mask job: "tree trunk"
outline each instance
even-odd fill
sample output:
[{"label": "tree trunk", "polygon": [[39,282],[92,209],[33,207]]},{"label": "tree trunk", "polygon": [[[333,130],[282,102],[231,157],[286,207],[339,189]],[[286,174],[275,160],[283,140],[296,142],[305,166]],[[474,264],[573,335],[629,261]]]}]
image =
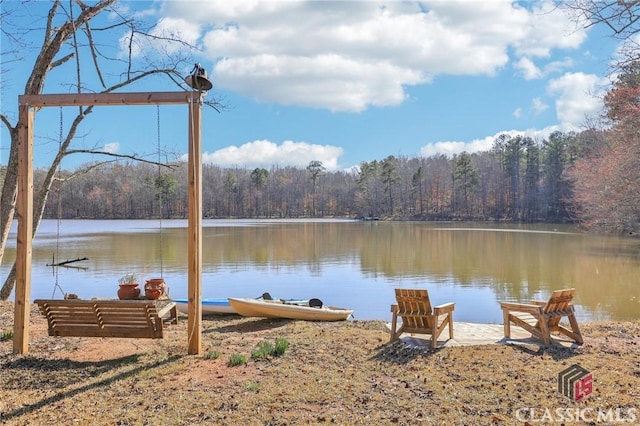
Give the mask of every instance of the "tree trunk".
[{"label": "tree trunk", "polygon": [[[55,59],[61,48],[74,33],[75,29],[81,27],[108,7],[117,1],[115,0],[102,0],[92,7],[83,7],[81,13],[75,21],[67,21],[62,25],[54,28],[52,23],[60,3],[55,1],[49,12],[47,29],[44,43],[25,86],[25,95],[41,94],[45,81],[52,68],[65,62],[71,57],[69,56],[57,61]],[[10,128],[11,146],[5,180],[0,197],[0,263],[3,257],[16,206],[18,169],[17,147],[18,143],[18,128],[22,124],[18,123],[15,127]],[[51,179],[48,185],[44,185],[34,209],[34,223],[33,232],[35,233],[41,217],[53,176],[51,171],[56,169],[62,158],[65,148],[61,148],[50,170]],[[13,290],[15,283],[15,265],[0,290],[0,300],[6,300]],[[71,131],[66,141],[72,139]],[[75,126],[72,130],[75,134]]]},{"label": "tree trunk", "polygon": [[[17,192],[17,146],[13,146],[17,144],[17,127],[10,128],[11,142],[11,148],[4,183],[0,197],[0,263],[2,262],[10,229],[15,211]],[[0,292],[0,300],[6,300],[6,298],[2,297]]]}]

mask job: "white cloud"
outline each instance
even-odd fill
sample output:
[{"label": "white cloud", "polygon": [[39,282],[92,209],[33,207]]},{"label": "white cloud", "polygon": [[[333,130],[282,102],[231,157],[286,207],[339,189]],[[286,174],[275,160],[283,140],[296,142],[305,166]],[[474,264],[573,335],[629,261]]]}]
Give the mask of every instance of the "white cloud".
[{"label": "white cloud", "polygon": [[547,76],[552,73],[557,73],[572,66],[574,61],[570,58],[566,58],[561,61],[553,61],[545,64],[543,69],[540,69],[529,57],[523,57],[514,63],[514,68],[520,72],[525,80],[529,80],[540,79]]},{"label": "white cloud", "polygon": [[576,49],[585,41],[587,34],[585,30],[571,20],[564,10],[551,1],[530,2],[531,9],[524,24],[524,36],[517,39],[514,43],[517,54],[522,56],[549,57],[552,49]]},{"label": "white cloud", "polygon": [[444,141],[428,144],[421,148],[420,153],[421,157],[428,157],[443,154],[449,156],[465,152],[470,153],[489,150],[493,144],[495,137],[485,137],[487,138],[473,140],[468,142],[456,141]]},{"label": "white cloud", "polygon": [[102,148],[103,151],[113,154],[116,153],[120,150],[120,144],[117,142],[112,142],[104,145]]},{"label": "white cloud", "polygon": [[[201,31],[200,27],[192,24],[184,19],[176,19],[169,17],[167,17],[160,20],[153,30],[151,34],[161,38],[169,38],[178,39],[192,45],[196,45],[200,35]],[[163,44],[167,47],[164,50],[168,53],[172,53],[184,49],[184,45],[173,42],[166,42]]]},{"label": "white cloud", "polygon": [[514,68],[521,71],[524,78],[527,80],[540,79],[543,75],[542,71],[528,58],[523,57],[514,64]]},{"label": "white cloud", "polygon": [[420,153],[421,157],[427,157],[444,154],[450,156],[464,152],[471,153],[489,151],[493,146],[495,140],[501,135],[530,137],[535,141],[541,141],[546,138],[555,131],[560,130],[558,126],[550,126],[541,130],[535,129],[528,129],[523,131],[517,130],[502,131],[490,136],[466,142],[460,141],[445,141],[427,144],[421,148]]},{"label": "white cloud", "polygon": [[522,109],[520,108],[516,108],[512,113],[515,118],[520,118],[522,114]]},{"label": "white cloud", "polygon": [[549,108],[549,106],[543,102],[540,98],[534,98],[532,102],[533,109],[536,114],[539,114],[543,112]]},{"label": "white cloud", "polygon": [[[277,57],[270,55],[257,55],[252,57],[222,60],[217,64],[215,81],[218,86],[223,87],[255,97],[252,93],[281,104],[325,108],[335,111],[360,111],[366,109],[368,105],[384,106],[401,104],[406,96],[402,84],[420,82],[425,78],[409,69],[398,68],[388,63],[377,63],[365,64],[335,55],[323,55],[316,57]],[[363,81],[362,74],[370,76],[367,82]]]},{"label": "white cloud", "polygon": [[[150,51],[155,51],[162,55],[173,54],[187,49],[183,42],[196,46],[201,33],[200,27],[192,24],[184,19],[176,18],[166,17],[159,20],[149,34],[150,36],[142,36],[136,33],[132,39],[131,33],[127,32],[122,35],[119,40],[120,51],[121,56],[126,57],[130,53],[133,58],[146,54]],[[171,41],[173,40],[181,40],[181,42]]]},{"label": "white cloud", "polygon": [[516,65],[530,79],[542,73],[529,57],[548,57],[552,49],[576,49],[585,38],[585,30],[569,30],[569,19],[550,1],[537,2],[527,8],[513,1],[426,1],[422,2],[256,1],[231,2],[226,0],[212,0],[199,3],[197,8],[184,7],[184,3],[168,1],[163,4],[165,14],[170,18],[164,25],[179,23],[180,28],[202,29],[198,42],[202,44],[205,55],[215,64],[209,76],[220,90],[231,90],[259,101],[343,111],[362,111],[371,106],[395,106],[405,101],[407,87],[429,83],[436,75],[494,75],[508,63],[510,49],[522,58]]},{"label": "white cloud", "polygon": [[[182,2],[164,1],[164,15],[201,31],[197,39],[208,61],[214,64],[209,76],[220,90],[229,90],[260,102],[325,109],[332,111],[361,112],[372,106],[395,106],[407,101],[407,88],[431,83],[436,76],[494,76],[513,61],[513,69],[525,80],[538,80],[561,72],[574,65],[570,58],[555,60],[551,53],[578,49],[586,39],[586,30],[574,27],[571,20],[553,1],[517,2],[510,0],[477,1],[459,0],[426,0],[421,2],[377,1],[250,1],[209,0],[198,4],[197,8],[184,7]],[[592,78],[578,78],[579,73],[567,73],[549,83],[547,94],[557,97],[556,109],[561,125],[540,130],[508,131],[470,141],[443,141],[423,146],[421,154],[472,152],[490,149],[495,138],[502,133],[544,138],[553,130],[574,130],[584,119],[585,114],[598,111],[599,101],[586,95],[596,82]],[[312,160],[321,160],[327,168],[336,167],[343,149],[289,141],[278,145],[269,141],[253,141],[238,147],[228,147],[204,156],[205,160],[218,164],[248,166],[282,164],[305,166]],[[539,95],[532,100],[531,108],[538,114],[549,107]],[[517,119],[524,112],[517,107],[512,113]]]},{"label": "white cloud", "polygon": [[544,75],[548,75],[552,73],[557,73],[574,66],[574,61],[571,57],[567,57],[562,60],[550,62],[544,66]]},{"label": "white cloud", "polygon": [[305,167],[312,161],[320,161],[327,170],[337,170],[339,157],[343,154],[343,149],[335,146],[311,144],[304,142],[285,141],[279,145],[267,140],[258,140],[238,146],[229,146],[211,153],[204,153],[202,161],[206,164],[213,164],[225,167],[263,167],[268,168],[274,165],[287,166]]},{"label": "white cloud", "polygon": [[584,126],[586,118],[598,116],[601,113],[602,105],[599,95],[602,91],[602,86],[607,83],[603,80],[595,75],[578,72],[576,73],[567,73],[560,77],[549,82],[547,89],[551,95],[557,96],[556,103],[556,113],[560,124],[560,128],[564,131],[579,130]]}]

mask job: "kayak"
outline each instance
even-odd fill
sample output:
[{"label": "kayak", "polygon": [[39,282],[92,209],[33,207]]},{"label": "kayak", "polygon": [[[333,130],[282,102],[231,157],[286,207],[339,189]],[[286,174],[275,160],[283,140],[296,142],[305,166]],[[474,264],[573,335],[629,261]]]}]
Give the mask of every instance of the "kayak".
[{"label": "kayak", "polygon": [[[229,302],[227,298],[207,298],[202,300],[202,315],[236,314],[235,310],[231,307]],[[188,299],[175,299],[173,301],[176,303],[176,307],[179,312],[187,314],[188,312]]]},{"label": "kayak", "polygon": [[228,298],[231,307],[239,314],[248,317],[255,317],[278,318],[317,321],[333,321],[346,320],[353,314],[353,310],[335,307],[331,307],[323,306],[322,302],[317,299],[310,299],[308,303],[302,304],[279,300],[269,300],[245,298]]},{"label": "kayak", "polygon": [[[204,298],[202,301],[202,315],[213,315],[238,314],[230,304],[228,298]],[[188,313],[188,299],[172,299],[176,303],[176,307],[179,312],[186,314]],[[284,303],[301,304],[308,304],[309,300],[307,299],[287,299]],[[261,297],[253,300],[259,300],[270,299],[271,297],[268,293],[264,293]]]}]

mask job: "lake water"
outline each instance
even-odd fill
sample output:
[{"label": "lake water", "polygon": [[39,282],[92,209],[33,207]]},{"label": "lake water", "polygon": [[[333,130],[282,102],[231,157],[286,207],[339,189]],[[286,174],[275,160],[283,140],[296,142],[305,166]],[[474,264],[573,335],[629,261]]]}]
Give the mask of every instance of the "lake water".
[{"label": "lake water", "polygon": [[[266,291],[279,298],[320,298],[325,304],[355,309],[354,318],[390,320],[390,306],[394,301],[394,288],[427,288],[434,304],[456,302],[454,320],[487,323],[503,323],[498,300],[525,302],[531,299],[545,300],[553,289],[576,287],[575,303],[579,320],[640,319],[640,243],[637,239],[582,234],[573,226],[457,223],[360,221],[342,220],[204,220],[203,225],[203,297],[257,297]],[[116,298],[117,279],[125,273],[136,272],[147,278],[163,277],[169,286],[171,297],[187,297],[187,222],[182,220],[124,221],[44,220],[34,240],[31,298],[62,298],[64,292],[77,294],[82,298]],[[15,231],[0,270],[3,280],[15,257]],[[72,263],[74,268],[51,268],[54,257],[61,261],[87,257],[86,261]]]}]

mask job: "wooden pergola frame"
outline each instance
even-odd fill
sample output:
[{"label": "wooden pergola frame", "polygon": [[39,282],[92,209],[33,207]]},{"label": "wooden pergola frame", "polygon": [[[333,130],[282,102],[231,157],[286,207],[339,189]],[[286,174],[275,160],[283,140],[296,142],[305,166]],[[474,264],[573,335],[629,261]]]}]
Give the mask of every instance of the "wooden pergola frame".
[{"label": "wooden pergola frame", "polygon": [[17,238],[15,307],[14,320],[13,353],[28,353],[30,314],[33,220],[33,130],[35,113],[34,108],[57,106],[90,106],[187,104],[189,108],[188,193],[188,354],[201,354],[202,322],[202,235],[202,179],[201,130],[203,91],[183,91],[181,92],[154,92],[22,95],[18,97],[19,107],[18,140],[18,187],[16,215],[18,221]]}]

